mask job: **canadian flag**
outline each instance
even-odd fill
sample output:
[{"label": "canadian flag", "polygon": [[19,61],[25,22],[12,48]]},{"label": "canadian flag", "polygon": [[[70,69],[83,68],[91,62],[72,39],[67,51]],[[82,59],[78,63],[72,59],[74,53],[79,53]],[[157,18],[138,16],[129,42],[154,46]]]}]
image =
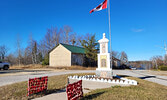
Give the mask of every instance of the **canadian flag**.
[{"label": "canadian flag", "polygon": [[99,5],[95,8],[90,11],[90,13],[94,12],[95,11],[99,11],[103,9],[106,9],[107,7],[107,0],[104,1],[104,2]]}]

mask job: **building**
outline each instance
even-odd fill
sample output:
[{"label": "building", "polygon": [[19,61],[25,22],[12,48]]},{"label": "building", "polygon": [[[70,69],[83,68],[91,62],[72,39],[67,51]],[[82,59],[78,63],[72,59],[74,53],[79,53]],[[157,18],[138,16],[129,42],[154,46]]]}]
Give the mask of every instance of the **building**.
[{"label": "building", "polygon": [[[49,52],[49,66],[56,67],[65,67],[75,65],[83,66],[84,63],[85,49],[81,47],[71,45],[65,44],[59,43],[61,44],[59,44]],[[113,66],[113,67],[117,67],[121,66],[120,60],[115,58],[116,57],[112,57],[113,61],[112,59],[113,63],[112,62]]]},{"label": "building", "polygon": [[69,66],[76,65],[83,66],[85,53],[85,49],[81,47],[70,45],[59,43],[61,44],[59,44],[49,52],[49,65],[55,67],[59,66],[60,67]]},{"label": "building", "polygon": [[112,61],[113,67],[120,67],[121,65],[121,61],[118,59],[114,57],[112,57]]}]

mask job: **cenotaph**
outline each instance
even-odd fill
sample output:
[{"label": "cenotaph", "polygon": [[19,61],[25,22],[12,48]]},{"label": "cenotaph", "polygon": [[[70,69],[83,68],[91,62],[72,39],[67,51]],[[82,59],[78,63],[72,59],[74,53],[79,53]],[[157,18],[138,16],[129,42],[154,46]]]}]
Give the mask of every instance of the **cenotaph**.
[{"label": "cenotaph", "polygon": [[108,53],[108,44],[109,40],[105,37],[105,33],[103,33],[103,38],[98,41],[100,45],[100,53],[98,55],[98,68],[96,70],[96,75],[97,77],[108,78],[112,78],[112,68],[110,66],[110,53]]}]

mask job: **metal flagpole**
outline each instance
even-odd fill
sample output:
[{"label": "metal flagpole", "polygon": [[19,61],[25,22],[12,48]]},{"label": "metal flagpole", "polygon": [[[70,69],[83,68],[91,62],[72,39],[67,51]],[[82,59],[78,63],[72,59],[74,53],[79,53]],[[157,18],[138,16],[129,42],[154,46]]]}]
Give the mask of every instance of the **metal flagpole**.
[{"label": "metal flagpole", "polygon": [[111,28],[110,15],[110,0],[108,0],[108,13],[109,21],[108,19],[109,23],[109,31],[110,43],[110,59],[111,57],[110,62],[110,67],[112,70],[112,53],[111,40]]}]

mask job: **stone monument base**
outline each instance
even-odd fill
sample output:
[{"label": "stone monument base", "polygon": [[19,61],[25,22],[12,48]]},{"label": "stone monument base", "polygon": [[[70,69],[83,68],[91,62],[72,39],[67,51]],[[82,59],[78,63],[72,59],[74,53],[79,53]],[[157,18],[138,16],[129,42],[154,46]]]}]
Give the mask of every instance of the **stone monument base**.
[{"label": "stone monument base", "polygon": [[113,76],[112,69],[96,69],[96,75],[97,77],[108,78],[113,78]]}]

